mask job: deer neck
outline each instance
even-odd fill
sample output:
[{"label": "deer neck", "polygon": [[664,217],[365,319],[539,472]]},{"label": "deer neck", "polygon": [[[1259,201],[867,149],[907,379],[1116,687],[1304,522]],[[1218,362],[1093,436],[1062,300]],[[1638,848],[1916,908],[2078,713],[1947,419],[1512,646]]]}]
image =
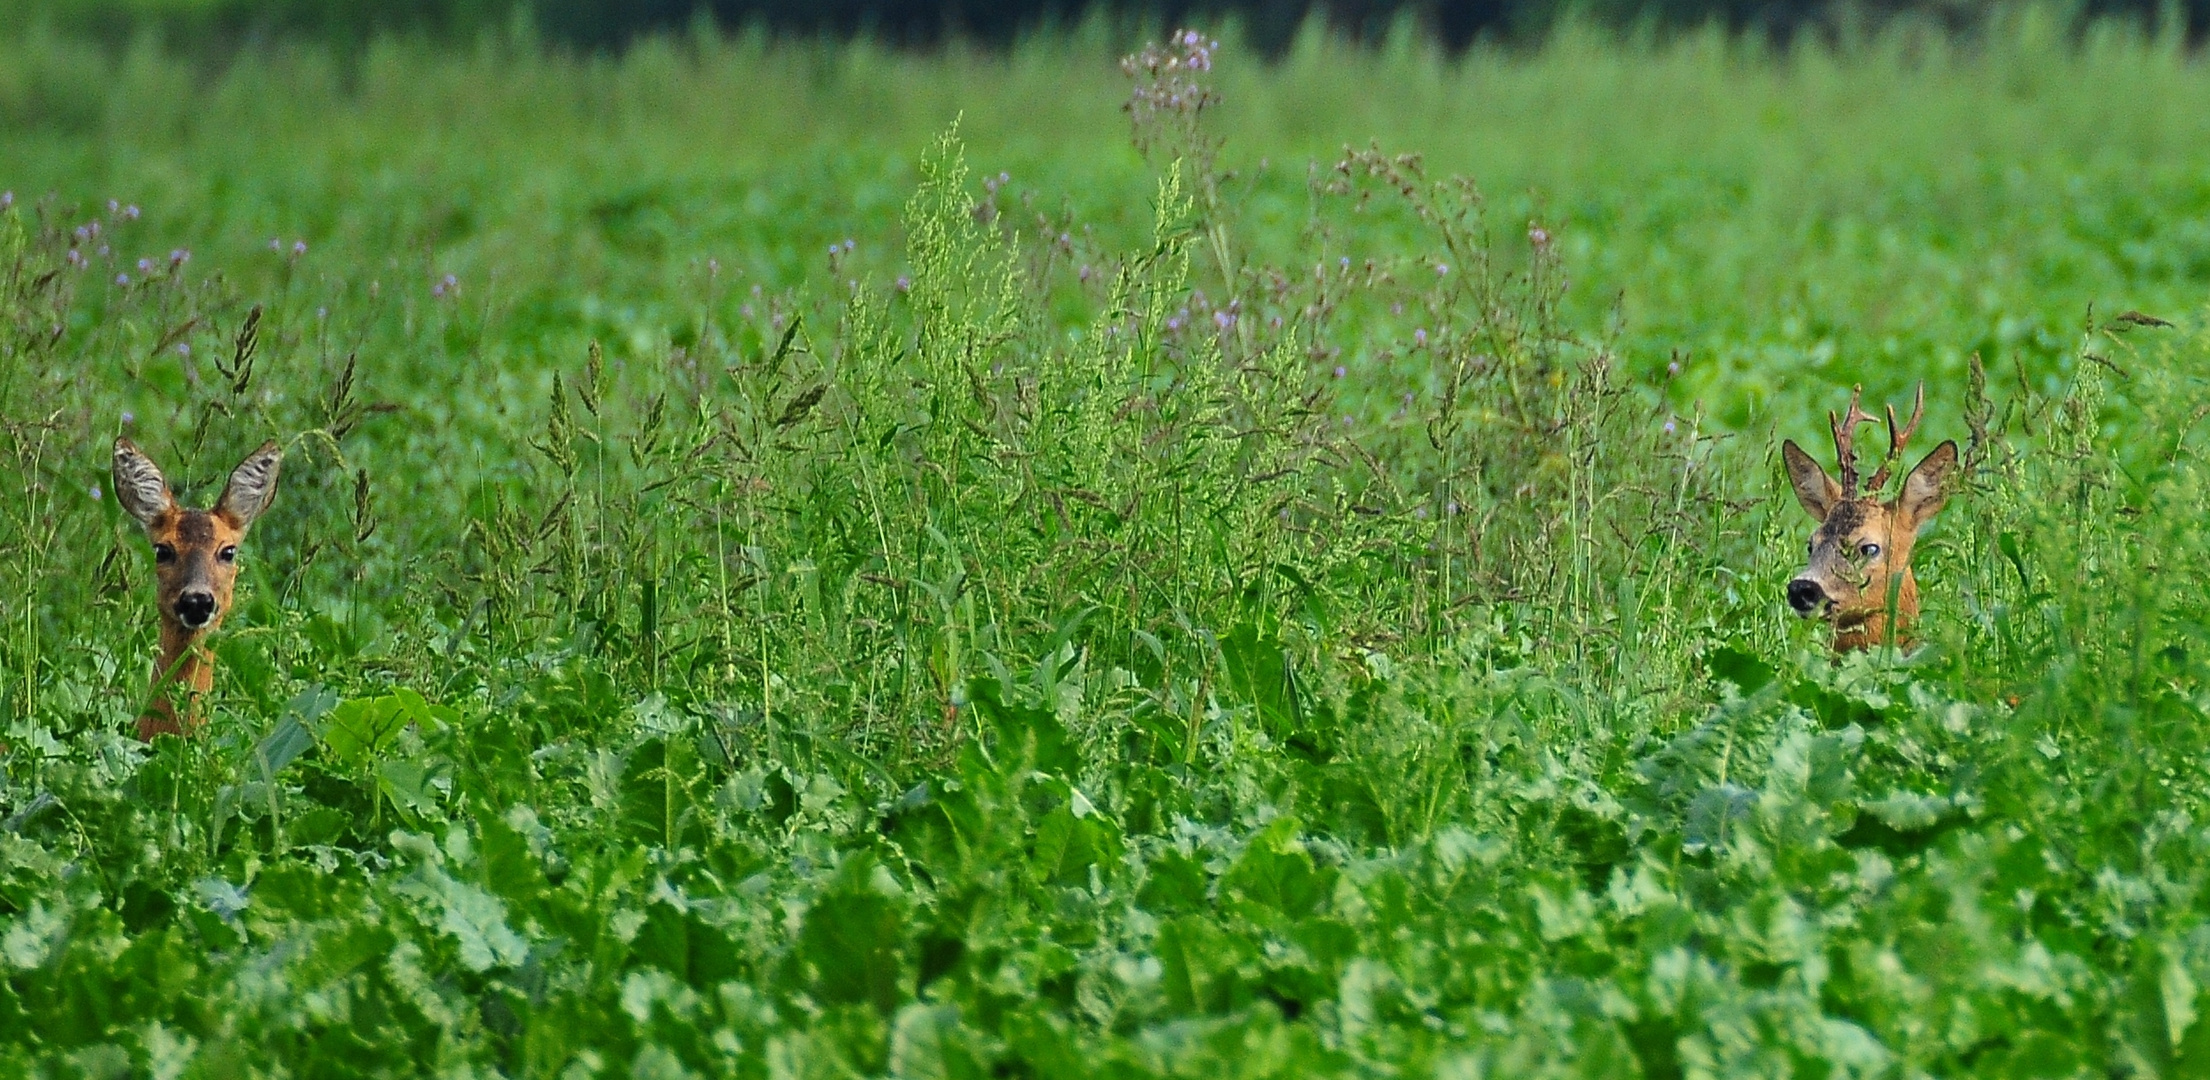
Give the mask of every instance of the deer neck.
[{"label": "deer neck", "polygon": [[[162,733],[182,735],[197,729],[204,720],[199,711],[199,698],[213,687],[214,660],[205,643],[219,618],[195,630],[188,629],[171,619],[162,620],[160,636],[160,655],[154,674],[154,694],[147,713],[139,718],[137,725],[140,738],[145,742]],[[182,689],[183,707],[179,709],[174,700],[177,688]]]}]

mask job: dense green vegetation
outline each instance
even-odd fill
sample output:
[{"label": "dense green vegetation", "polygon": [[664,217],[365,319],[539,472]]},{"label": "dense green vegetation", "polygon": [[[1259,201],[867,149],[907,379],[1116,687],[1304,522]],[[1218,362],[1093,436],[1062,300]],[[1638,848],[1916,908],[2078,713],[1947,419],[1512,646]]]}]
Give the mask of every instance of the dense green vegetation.
[{"label": "dense green vegetation", "polygon": [[[0,1052],[11,1075],[445,1075],[2170,1075],[2210,1061],[2210,707],[2202,418],[2210,363],[2210,74],[2174,43],[2106,24],[2073,41],[2031,8],[1968,48],[1909,31],[1783,56],[1709,35],[1645,44],[1567,28],[1539,52],[1442,58],[1409,39],[1367,51],[1308,37],[1276,67],[1221,51],[1211,72],[1125,76],[1102,33],[940,56],[704,38],[647,42],[616,60],[564,59],[518,37],[455,52],[393,42],[343,55],[274,45],[211,64],[145,41],[117,54],[47,33],[0,41],[0,769]],[[1813,444],[1852,383],[1893,402],[1927,381],[1927,433],[1966,444],[1967,479],[1920,545],[1921,646],[1834,659],[1780,600],[1810,527],[1777,474],[1781,434]],[[147,545],[105,490],[109,439],[141,442],[197,503],[264,437],[286,442],[282,492],[252,533],[204,738],[135,742],[154,640]]]}]

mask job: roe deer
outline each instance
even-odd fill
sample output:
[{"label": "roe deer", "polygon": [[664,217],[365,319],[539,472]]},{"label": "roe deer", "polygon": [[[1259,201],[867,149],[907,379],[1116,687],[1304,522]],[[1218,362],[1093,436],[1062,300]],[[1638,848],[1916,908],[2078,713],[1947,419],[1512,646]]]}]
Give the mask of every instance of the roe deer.
[{"label": "roe deer", "polygon": [[1924,383],[1919,384],[1910,421],[1899,429],[1893,405],[1885,408],[1890,450],[1863,491],[1859,491],[1854,439],[1857,427],[1874,419],[1859,408],[1861,386],[1854,391],[1845,417],[1829,417],[1840,473],[1839,483],[1791,439],[1783,444],[1783,456],[1793,490],[1802,507],[1820,523],[1809,542],[1808,564],[1787,586],[1788,603],[1801,617],[1825,617],[1833,626],[1833,649],[1839,653],[1886,643],[1907,644],[1907,631],[1919,612],[1918,594],[1910,563],[1917,532],[1943,507],[1947,481],[1959,461],[1956,442],[1944,440],[1911,469],[1894,498],[1882,502],[1882,490],[1924,415]]},{"label": "roe deer", "polygon": [[[231,606],[237,570],[237,548],[251,523],[269,506],[275,494],[281,451],[275,440],[263,444],[234,469],[212,510],[192,510],[178,505],[158,467],[126,437],[114,443],[113,486],[118,503],[144,526],[155,553],[161,655],[153,679],[153,697],[147,712],[136,721],[139,739],[150,742],[157,734],[190,734],[202,723],[196,699],[212,688],[213,661],[204,644]],[[161,688],[172,681],[183,685],[188,700],[180,711]]]}]

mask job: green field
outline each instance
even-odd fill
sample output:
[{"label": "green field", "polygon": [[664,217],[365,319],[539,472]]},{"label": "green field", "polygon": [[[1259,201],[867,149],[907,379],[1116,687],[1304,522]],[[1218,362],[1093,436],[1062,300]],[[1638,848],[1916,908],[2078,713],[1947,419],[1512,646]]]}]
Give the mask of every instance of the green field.
[{"label": "green field", "polygon": [[[1229,41],[1176,99],[1131,114],[1126,42],[1091,27],[985,54],[693,36],[582,59],[515,34],[461,47],[395,39],[348,53],[271,40],[217,55],[145,39],[114,50],[32,27],[0,50],[0,1073],[37,1076],[2160,1076],[2210,1073],[2210,383],[2210,67],[2175,40],[2022,7],[1964,40],[1912,28],[1783,51],[1713,34],[1643,39],[1566,26],[1538,50],[1441,56],[1407,35],[1368,49],[1311,34],[1271,66]],[[1815,448],[1854,384],[1897,404],[1927,383],[1925,446],[1958,438],[1970,468],[1915,558],[1925,601],[1918,646],[1830,657],[1825,628],[1785,608],[1811,527],[1782,479],[1781,437]],[[266,437],[286,445],[281,494],[248,539],[203,738],[136,742],[155,646],[152,552],[107,488],[110,440],[142,443],[196,506]]]}]

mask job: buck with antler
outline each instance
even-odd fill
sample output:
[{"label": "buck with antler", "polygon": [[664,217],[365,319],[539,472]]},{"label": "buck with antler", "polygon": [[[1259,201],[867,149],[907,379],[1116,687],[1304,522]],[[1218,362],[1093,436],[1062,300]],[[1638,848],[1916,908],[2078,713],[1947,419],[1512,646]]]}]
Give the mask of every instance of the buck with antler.
[{"label": "buck with antler", "polygon": [[1894,406],[1886,406],[1889,453],[1861,491],[1853,439],[1858,427],[1874,419],[1860,408],[1861,386],[1854,391],[1845,417],[1829,416],[1841,479],[1837,481],[1791,439],[1783,444],[1783,456],[1793,490],[1803,508],[1820,523],[1809,542],[1808,564],[1787,586],[1787,601],[1801,617],[1823,617],[1833,625],[1833,647],[1837,652],[1905,642],[1919,611],[1918,589],[1910,565],[1917,532],[1943,507],[1948,480],[1959,460],[1955,441],[1943,441],[1909,471],[1896,495],[1883,501],[1883,490],[1923,417],[1925,387],[1920,383],[1909,422],[1898,428]]},{"label": "buck with antler", "polygon": [[[205,644],[232,605],[238,546],[252,522],[270,505],[276,490],[281,451],[276,441],[267,442],[236,466],[212,510],[187,509],[178,504],[158,467],[127,438],[118,438],[114,444],[113,483],[118,503],[143,525],[155,551],[160,651],[150,707],[137,721],[138,737],[149,742],[158,734],[189,734],[203,722],[195,700],[212,688],[213,660]],[[184,687],[186,706],[179,711],[163,688],[172,682]]]}]

